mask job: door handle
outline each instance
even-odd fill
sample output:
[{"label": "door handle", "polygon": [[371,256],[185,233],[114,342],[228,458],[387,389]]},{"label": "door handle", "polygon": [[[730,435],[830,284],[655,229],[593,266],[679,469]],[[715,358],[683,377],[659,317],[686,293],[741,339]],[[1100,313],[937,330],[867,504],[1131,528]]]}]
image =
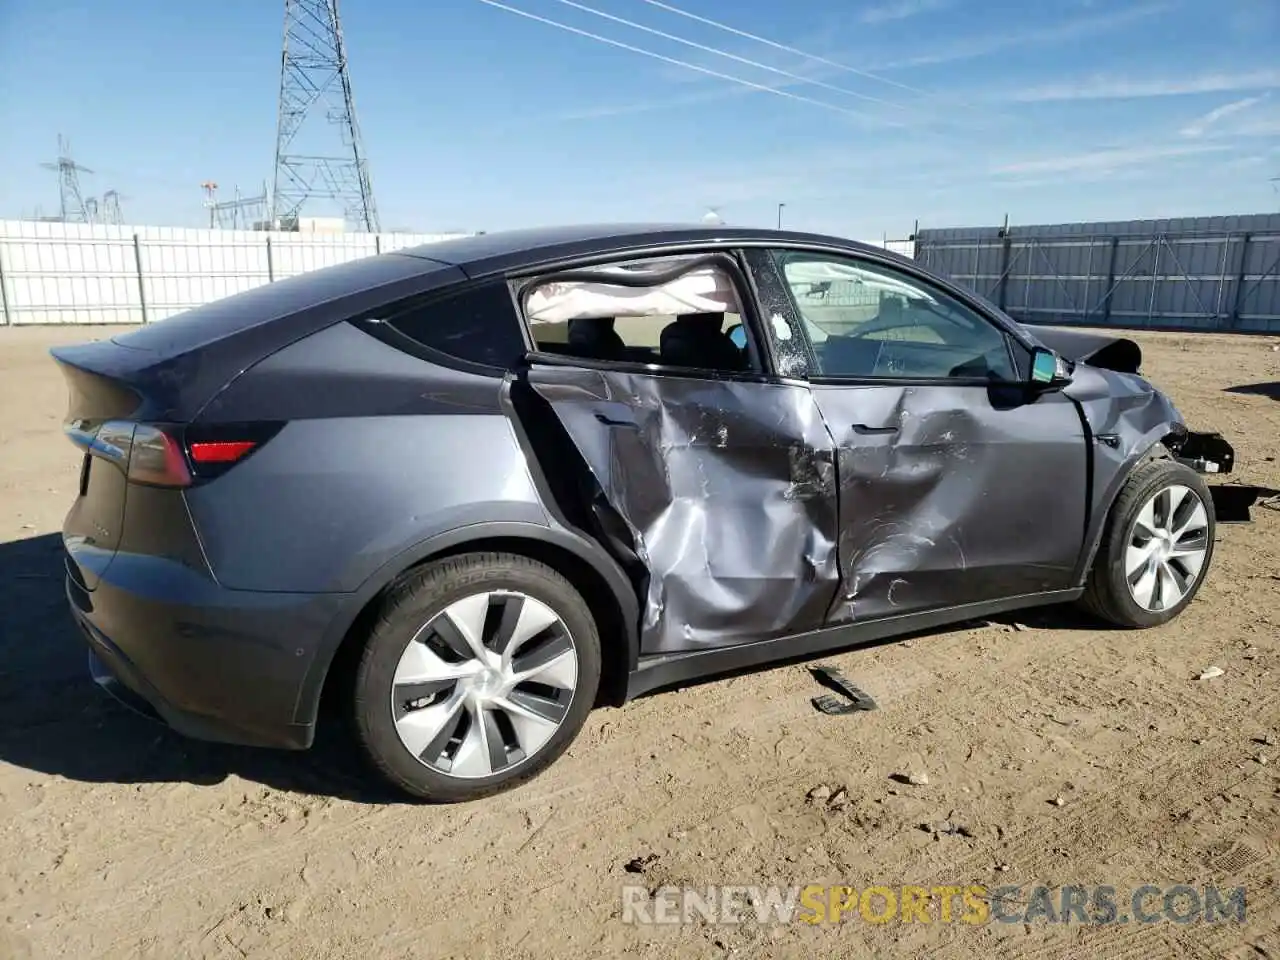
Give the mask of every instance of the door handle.
[{"label": "door handle", "polygon": [[603,413],[595,411],[594,415],[596,420],[600,423],[607,426],[627,428],[639,430],[639,425],[635,420],[629,419],[614,419]]},{"label": "door handle", "polygon": [[900,429],[895,425],[891,425],[875,427],[861,423],[855,423],[851,425],[854,432],[860,435],[885,435],[897,433]]}]

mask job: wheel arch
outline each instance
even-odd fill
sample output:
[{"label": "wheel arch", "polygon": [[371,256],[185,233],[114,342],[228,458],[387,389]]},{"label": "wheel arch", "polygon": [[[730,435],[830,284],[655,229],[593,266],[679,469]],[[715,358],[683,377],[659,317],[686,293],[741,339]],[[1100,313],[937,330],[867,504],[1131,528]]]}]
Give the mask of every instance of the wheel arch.
[{"label": "wheel arch", "polygon": [[1174,459],[1169,445],[1185,434],[1185,430],[1180,424],[1169,423],[1149,433],[1142,444],[1136,445],[1134,449],[1115,472],[1109,484],[1098,499],[1090,520],[1089,530],[1076,575],[1076,586],[1083,586],[1099,549],[1119,496],[1134,471],[1143,464],[1155,459]]},{"label": "wheel arch", "polygon": [[469,525],[430,538],[400,553],[365,581],[324,635],[299,693],[294,712],[295,723],[315,724],[322,706],[334,700],[341,678],[350,676],[368,630],[372,627],[380,600],[401,579],[426,563],[470,552],[501,552],[517,554],[546,564],[568,579],[589,606],[600,634],[604,662],[598,704],[619,705],[625,701],[627,680],[637,665],[639,641],[639,605],[634,589],[615,562],[600,548],[568,530],[526,523],[500,522]]}]

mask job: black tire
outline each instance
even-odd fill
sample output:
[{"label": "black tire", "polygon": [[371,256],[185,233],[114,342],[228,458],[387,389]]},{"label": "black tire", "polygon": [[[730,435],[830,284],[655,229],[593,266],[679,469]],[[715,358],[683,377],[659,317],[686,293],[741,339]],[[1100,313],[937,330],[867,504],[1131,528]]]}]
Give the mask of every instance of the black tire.
[{"label": "black tire", "polygon": [[[376,769],[393,785],[416,797],[437,802],[462,802],[504,792],[537,776],[562,755],[580,731],[595,701],[601,673],[601,651],[597,627],[587,604],[568,580],[549,566],[520,555],[497,553],[472,553],[439,560],[416,569],[389,592],[364,647],[354,680],[353,714],[357,741]],[[568,709],[552,737],[529,757],[494,775],[464,779],[436,770],[419,760],[401,741],[392,712],[393,681],[399,659],[420,629],[453,603],[475,594],[497,590],[514,591],[548,606],[566,628],[577,659],[577,678]]]},{"label": "black tire", "polygon": [[[1210,569],[1213,557],[1216,525],[1212,498],[1207,485],[1201,476],[1188,466],[1164,457],[1150,460],[1135,467],[1115,501],[1086,582],[1086,589],[1080,603],[1092,614],[1116,626],[1139,629],[1159,626],[1177,617],[1195,597]],[[1158,491],[1175,485],[1187,487],[1200,499],[1207,516],[1204,559],[1200,569],[1180,601],[1164,609],[1153,611],[1139,604],[1132,595],[1125,572],[1125,556],[1130,536],[1139,513]]]}]

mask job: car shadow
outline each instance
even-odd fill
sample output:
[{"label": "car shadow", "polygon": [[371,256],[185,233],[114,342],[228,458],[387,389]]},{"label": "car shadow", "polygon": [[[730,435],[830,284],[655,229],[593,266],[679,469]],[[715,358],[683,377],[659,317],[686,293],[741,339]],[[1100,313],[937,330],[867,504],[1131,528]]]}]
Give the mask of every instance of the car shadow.
[{"label": "car shadow", "polygon": [[359,803],[382,804],[405,802],[406,797],[381,784],[334,720],[326,716],[312,750],[296,752],[230,746],[189,740],[119,704],[91,680],[87,668],[87,650],[67,610],[60,536],[46,535],[0,544],[0,762],[29,770],[83,782],[130,784],[180,782],[212,786],[232,775],[283,791],[340,798]]},{"label": "car shadow", "polygon": [[1235,394],[1264,396],[1274,400],[1280,401],[1280,381],[1245,384],[1224,388],[1224,392]]},{"label": "car shadow", "polygon": [[[159,723],[140,716],[101,691],[88,675],[86,648],[67,610],[60,536],[46,535],[0,544],[0,763],[80,782],[130,784],[183,782],[214,786],[232,775],[283,791],[338,798],[365,804],[414,803],[388,786],[369,769],[337,717],[325,711],[314,747],[307,751],[281,751],[208,743],[181,737]],[[966,629],[986,622],[1013,631],[1025,626],[1061,629],[1098,629],[1097,622],[1069,607],[1044,607],[851,647],[862,649]],[[698,686],[797,663],[815,663],[842,650],[676,683],[644,695],[649,697],[674,687]]]}]

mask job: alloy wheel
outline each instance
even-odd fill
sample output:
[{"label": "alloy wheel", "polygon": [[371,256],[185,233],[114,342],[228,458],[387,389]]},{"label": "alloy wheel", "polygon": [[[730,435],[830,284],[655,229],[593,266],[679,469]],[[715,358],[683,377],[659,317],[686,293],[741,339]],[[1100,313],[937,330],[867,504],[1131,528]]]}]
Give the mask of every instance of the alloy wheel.
[{"label": "alloy wheel", "polygon": [[567,714],[577,686],[578,660],[572,635],[551,607],[532,597],[508,590],[475,594],[452,603],[420,629],[404,650],[394,674],[391,707],[397,734],[405,748],[427,767],[452,777],[474,779],[506,773],[535,755],[555,734]]},{"label": "alloy wheel", "polygon": [[1177,605],[1194,585],[1203,567],[1209,546],[1208,536],[1209,522],[1207,510],[1198,493],[1186,485],[1176,484],[1159,489],[1141,508],[1131,528],[1125,555],[1125,576],[1132,598],[1140,607],[1153,612],[1165,611]]}]

